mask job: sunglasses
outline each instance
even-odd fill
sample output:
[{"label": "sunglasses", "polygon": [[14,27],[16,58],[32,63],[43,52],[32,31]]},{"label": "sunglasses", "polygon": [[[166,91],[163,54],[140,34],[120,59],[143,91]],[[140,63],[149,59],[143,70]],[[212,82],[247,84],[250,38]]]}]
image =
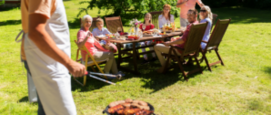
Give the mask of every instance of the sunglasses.
[{"label": "sunglasses", "polygon": [[206,10],[200,10],[200,12],[206,12]]}]

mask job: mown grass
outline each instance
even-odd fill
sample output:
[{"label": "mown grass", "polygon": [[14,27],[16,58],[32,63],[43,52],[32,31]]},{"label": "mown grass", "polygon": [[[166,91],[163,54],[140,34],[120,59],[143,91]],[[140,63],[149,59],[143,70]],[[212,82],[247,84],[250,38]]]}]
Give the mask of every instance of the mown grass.
[{"label": "mown grass", "polygon": [[[160,115],[202,114],[271,114],[271,66],[270,62],[271,36],[271,15],[271,11],[260,10],[245,8],[221,8],[217,9],[212,9],[214,13],[218,14],[220,19],[228,18],[232,18],[232,22],[229,27],[221,44],[219,51],[223,59],[226,66],[218,65],[212,68],[214,72],[209,72],[205,67],[205,63],[200,64],[204,70],[204,74],[196,74],[191,76],[188,82],[184,81],[179,69],[172,70],[166,74],[157,74],[156,70],[160,65],[158,61],[145,65],[138,65],[142,75],[134,75],[126,72],[126,77],[122,80],[117,82],[116,86],[109,85],[93,79],[89,79],[86,86],[82,87],[73,81],[72,86],[73,95],[76,105],[78,114],[95,115],[100,115],[102,111],[110,102],[127,98],[142,100],[146,101],[154,105],[156,113]],[[27,96],[27,83],[26,74],[20,61],[20,44],[14,42],[14,38],[21,29],[20,16],[20,9],[16,8],[5,11],[0,11],[1,16],[0,21],[0,82],[0,113],[4,115],[9,114],[19,115],[21,114],[25,115],[36,114],[37,108],[37,104],[29,104]],[[73,41],[79,28],[78,22],[75,22],[79,7],[84,7],[86,4],[79,5],[79,1],[76,0],[64,1],[70,27],[70,32],[72,47],[72,58],[75,58],[76,47]],[[207,55],[210,61],[217,61],[216,56],[212,53]],[[94,17],[98,16],[97,9],[88,12]],[[105,11],[99,15],[107,15]],[[179,24],[179,18],[174,21]],[[125,26],[126,32],[129,27]],[[129,62],[126,63],[129,67]]]}]

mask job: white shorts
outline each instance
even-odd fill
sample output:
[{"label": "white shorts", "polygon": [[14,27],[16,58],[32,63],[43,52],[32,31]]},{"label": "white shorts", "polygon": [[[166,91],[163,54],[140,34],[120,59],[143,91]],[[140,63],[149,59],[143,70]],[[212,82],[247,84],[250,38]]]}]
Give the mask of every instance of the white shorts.
[{"label": "white shorts", "polygon": [[190,24],[189,23],[187,19],[181,18],[180,17],[180,21],[181,27],[188,27],[186,26]]},{"label": "white shorts", "polygon": [[65,66],[51,58],[38,49],[36,45],[28,38],[28,34],[26,34],[25,37],[24,48],[27,60],[33,80],[39,95],[39,98],[43,106],[44,110],[47,115],[76,115],[76,109],[72,95],[71,90],[71,78]]}]

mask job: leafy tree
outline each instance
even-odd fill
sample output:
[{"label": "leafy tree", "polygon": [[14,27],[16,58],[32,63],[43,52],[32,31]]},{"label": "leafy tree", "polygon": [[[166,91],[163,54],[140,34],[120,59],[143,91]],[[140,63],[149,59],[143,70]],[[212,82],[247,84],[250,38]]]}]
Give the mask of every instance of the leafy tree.
[{"label": "leafy tree", "polygon": [[0,2],[0,6],[1,5],[5,4],[5,0],[3,0]]}]

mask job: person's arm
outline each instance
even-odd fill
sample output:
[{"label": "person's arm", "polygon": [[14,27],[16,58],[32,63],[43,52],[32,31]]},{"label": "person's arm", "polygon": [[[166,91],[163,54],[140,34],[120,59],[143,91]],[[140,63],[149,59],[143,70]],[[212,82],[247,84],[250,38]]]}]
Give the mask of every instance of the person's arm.
[{"label": "person's arm", "polygon": [[[83,40],[78,39],[77,44],[79,48],[83,47],[85,44],[87,40],[90,36],[90,32],[86,34],[88,35],[84,38],[83,39]],[[80,32],[78,37],[80,38],[81,37],[81,33]]]},{"label": "person's arm", "polygon": [[204,5],[201,0],[197,0],[197,4],[201,7],[205,6]]},{"label": "person's arm", "polygon": [[[94,42],[95,47],[99,50],[102,51],[108,52],[110,51],[102,47],[98,41],[96,39]],[[107,41],[107,43],[108,43],[108,42]]]},{"label": "person's arm", "polygon": [[189,0],[179,0],[176,6],[176,7],[180,8],[183,4],[187,2]]},{"label": "person's arm", "polygon": [[28,35],[29,37],[41,51],[50,57],[58,62],[59,62],[65,66],[73,76],[78,77],[83,76],[85,73],[85,69],[84,65],[78,63],[69,58],[70,57],[63,52],[63,51],[58,48],[53,40],[47,32],[46,33],[45,27],[48,17],[45,16],[41,14],[34,13],[29,15],[29,24],[29,33]]},{"label": "person's arm", "polygon": [[181,39],[177,39],[177,40],[170,42],[165,42],[164,45],[168,46],[178,44],[183,44],[185,42]]}]

